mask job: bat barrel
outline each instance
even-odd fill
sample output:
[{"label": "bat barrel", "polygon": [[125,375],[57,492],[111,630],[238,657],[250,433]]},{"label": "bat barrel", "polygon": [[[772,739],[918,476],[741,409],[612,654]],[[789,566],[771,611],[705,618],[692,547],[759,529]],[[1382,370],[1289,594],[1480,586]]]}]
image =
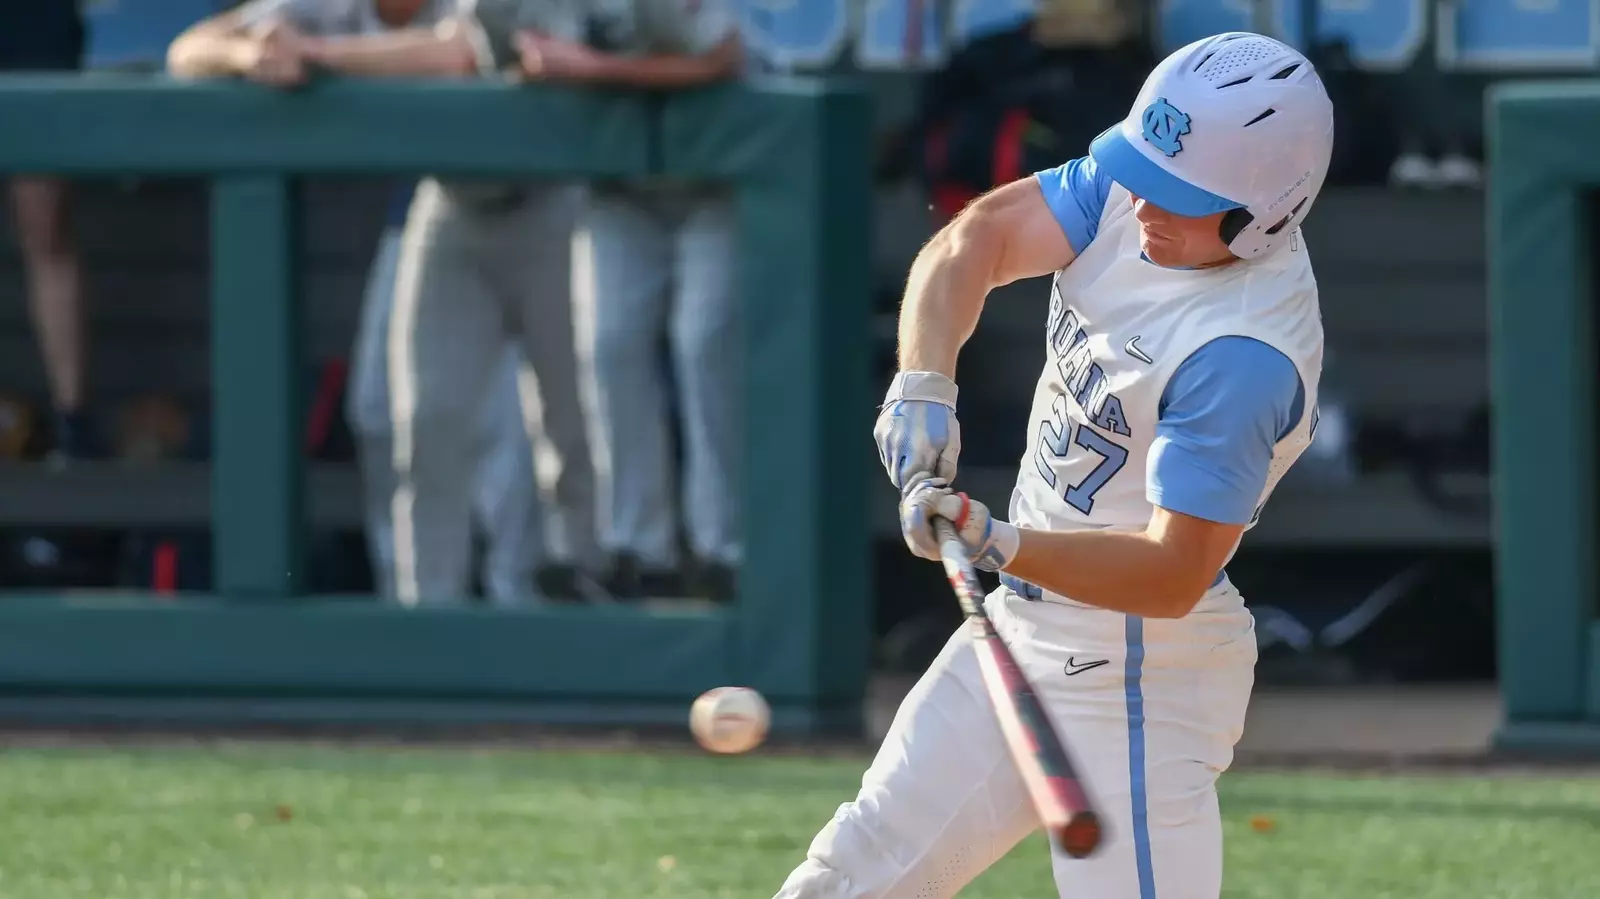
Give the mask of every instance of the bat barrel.
[{"label": "bat barrel", "polygon": [[1052,829],[1051,835],[1059,847],[1071,857],[1080,859],[1091,855],[1098,847],[1101,841],[1102,831],[1100,820],[1096,813],[1090,810],[1082,810],[1075,813],[1065,822]]}]

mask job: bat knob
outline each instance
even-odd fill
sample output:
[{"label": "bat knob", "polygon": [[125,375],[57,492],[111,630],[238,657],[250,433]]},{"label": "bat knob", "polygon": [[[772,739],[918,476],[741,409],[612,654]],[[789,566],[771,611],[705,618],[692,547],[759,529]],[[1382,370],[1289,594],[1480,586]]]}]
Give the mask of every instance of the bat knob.
[{"label": "bat knob", "polygon": [[1073,815],[1070,820],[1058,827],[1053,835],[1057,843],[1069,857],[1081,859],[1091,855],[1100,845],[1102,834],[1101,825],[1097,815],[1091,811],[1082,811]]}]

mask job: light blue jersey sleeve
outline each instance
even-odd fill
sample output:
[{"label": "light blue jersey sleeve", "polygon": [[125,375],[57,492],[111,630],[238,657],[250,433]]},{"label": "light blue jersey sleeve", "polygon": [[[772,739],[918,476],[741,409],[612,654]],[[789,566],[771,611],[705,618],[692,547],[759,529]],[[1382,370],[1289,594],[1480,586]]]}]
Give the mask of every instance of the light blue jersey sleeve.
[{"label": "light blue jersey sleeve", "polygon": [[1167,385],[1160,402],[1157,432],[1147,462],[1147,497],[1153,504],[1172,511],[1225,524],[1248,524],[1253,517],[1268,477],[1275,444],[1296,427],[1304,413],[1305,390],[1294,364],[1282,352],[1252,337],[1228,336],[1206,343],[1179,366]]},{"label": "light blue jersey sleeve", "polygon": [[1075,253],[1082,253],[1096,235],[1102,214],[1113,182],[1109,176],[1102,174],[1092,157],[1085,156],[1068,162],[1061,166],[1036,173],[1035,178],[1054,217],[1066,236]]}]

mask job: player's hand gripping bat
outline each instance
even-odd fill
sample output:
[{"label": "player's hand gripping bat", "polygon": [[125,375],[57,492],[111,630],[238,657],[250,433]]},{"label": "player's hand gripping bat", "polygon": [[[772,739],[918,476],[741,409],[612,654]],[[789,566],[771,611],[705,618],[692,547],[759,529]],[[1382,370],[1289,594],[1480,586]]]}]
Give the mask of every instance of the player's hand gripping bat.
[{"label": "player's hand gripping bat", "polygon": [[1071,857],[1084,858],[1096,850],[1101,840],[1101,824],[1062,742],[1034,690],[983,607],[984,592],[952,523],[936,518],[934,527],[946,573],[972,630],[974,646],[982,676],[1010,752],[1044,826],[1056,843]]}]

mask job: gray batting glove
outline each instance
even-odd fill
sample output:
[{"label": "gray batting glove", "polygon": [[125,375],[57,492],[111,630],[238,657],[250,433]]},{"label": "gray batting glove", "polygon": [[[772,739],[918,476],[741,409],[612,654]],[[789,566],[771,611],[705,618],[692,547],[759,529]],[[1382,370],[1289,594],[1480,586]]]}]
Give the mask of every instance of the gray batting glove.
[{"label": "gray batting glove", "polygon": [[940,373],[910,371],[898,373],[892,381],[874,426],[874,437],[878,446],[880,459],[891,481],[904,494],[923,478],[936,477],[948,483],[955,478],[961,445],[959,425],[955,410],[958,388],[952,380]]}]

